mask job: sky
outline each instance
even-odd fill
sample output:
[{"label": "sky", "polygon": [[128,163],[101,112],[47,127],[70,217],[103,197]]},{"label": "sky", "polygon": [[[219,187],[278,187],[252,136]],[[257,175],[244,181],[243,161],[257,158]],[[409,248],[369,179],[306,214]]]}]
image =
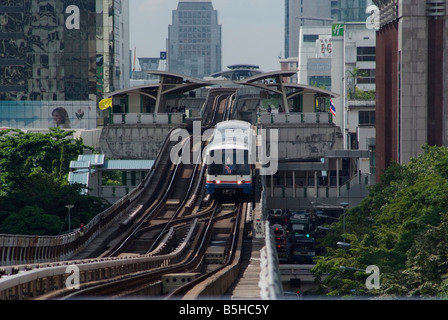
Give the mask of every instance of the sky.
[{"label": "sky", "polygon": [[[261,70],[266,72],[280,70],[279,56],[284,56],[284,0],[212,0],[213,8],[218,11],[218,22],[222,27],[222,66],[225,71],[228,65],[237,64],[254,64],[259,65]],[[166,40],[168,36],[168,25],[172,24],[172,11],[177,9],[178,0],[130,0],[131,50],[137,49],[137,57],[159,57],[161,51],[166,51]]]}]

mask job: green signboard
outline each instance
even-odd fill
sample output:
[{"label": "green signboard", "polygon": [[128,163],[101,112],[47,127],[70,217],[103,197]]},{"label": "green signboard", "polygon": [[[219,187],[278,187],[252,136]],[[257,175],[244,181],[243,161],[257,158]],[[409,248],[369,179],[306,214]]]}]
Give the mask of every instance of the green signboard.
[{"label": "green signboard", "polygon": [[340,23],[341,24],[333,24],[332,27],[332,35],[333,37],[340,36],[344,36],[344,24]]}]

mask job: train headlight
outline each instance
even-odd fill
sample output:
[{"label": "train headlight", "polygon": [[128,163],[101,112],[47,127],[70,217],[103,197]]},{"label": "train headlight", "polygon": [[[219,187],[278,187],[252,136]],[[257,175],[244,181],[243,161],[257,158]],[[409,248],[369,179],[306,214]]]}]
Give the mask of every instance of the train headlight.
[{"label": "train headlight", "polygon": [[245,180],[238,180],[237,183],[238,185],[245,184]]},{"label": "train headlight", "polygon": [[216,184],[220,184],[222,182],[220,180],[216,180]]}]

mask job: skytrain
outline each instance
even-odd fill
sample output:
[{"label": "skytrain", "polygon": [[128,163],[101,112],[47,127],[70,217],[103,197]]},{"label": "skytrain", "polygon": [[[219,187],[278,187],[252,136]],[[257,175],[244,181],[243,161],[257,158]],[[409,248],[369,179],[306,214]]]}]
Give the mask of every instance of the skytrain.
[{"label": "skytrain", "polygon": [[237,120],[231,120],[218,123],[215,128],[210,142],[206,149],[204,156],[204,162],[207,167],[206,176],[206,193],[217,196],[226,195],[234,196],[239,195],[248,195],[252,194],[254,186],[253,184],[255,173],[256,154],[255,143],[256,132],[250,123]]}]

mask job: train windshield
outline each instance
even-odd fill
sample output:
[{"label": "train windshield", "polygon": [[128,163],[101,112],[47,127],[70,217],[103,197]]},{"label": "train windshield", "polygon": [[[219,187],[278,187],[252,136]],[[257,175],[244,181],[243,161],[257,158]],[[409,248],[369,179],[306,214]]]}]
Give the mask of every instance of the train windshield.
[{"label": "train windshield", "polygon": [[250,166],[248,162],[248,150],[214,150],[210,152],[211,161],[208,165],[208,175],[250,175]]}]

